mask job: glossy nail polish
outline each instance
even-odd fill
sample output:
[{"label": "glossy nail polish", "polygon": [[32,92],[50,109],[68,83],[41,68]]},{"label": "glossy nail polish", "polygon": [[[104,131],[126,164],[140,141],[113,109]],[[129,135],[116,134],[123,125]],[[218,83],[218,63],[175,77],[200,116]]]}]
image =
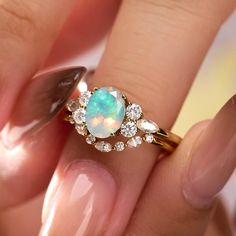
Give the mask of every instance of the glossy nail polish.
[{"label": "glossy nail polish", "polygon": [[76,68],[70,68],[56,71],[48,72],[48,73],[39,75],[31,80],[22,93],[21,93],[12,113],[10,120],[2,132],[3,139],[5,144],[9,145],[13,145],[24,138],[25,135],[34,133],[38,131],[42,128],[60,112],[65,104],[67,100],[71,95],[81,78],[85,72],[85,67],[78,67]]},{"label": "glossy nail polish", "polygon": [[114,180],[110,173],[98,164],[92,161],[79,161],[72,164],[67,170],[61,184],[58,189],[53,198],[53,200],[49,205],[49,209],[46,210],[45,218],[43,224],[40,235],[43,236],[49,236],[53,235],[62,236],[69,235],[78,236],[103,235],[104,230],[109,218],[114,202],[116,194],[116,185]]},{"label": "glossy nail polish", "polygon": [[192,204],[198,207],[205,207],[210,205],[216,196],[225,184],[235,168],[236,164],[236,95],[230,99],[216,116],[199,138],[193,148],[191,155],[191,160],[189,168],[186,175],[184,177],[183,189],[185,198]]}]

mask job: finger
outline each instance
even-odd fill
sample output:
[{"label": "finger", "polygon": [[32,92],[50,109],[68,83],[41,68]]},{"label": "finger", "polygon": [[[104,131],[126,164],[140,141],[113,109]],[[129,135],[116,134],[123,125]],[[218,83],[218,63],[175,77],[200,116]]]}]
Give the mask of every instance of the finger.
[{"label": "finger", "polygon": [[[33,197],[44,189],[48,183],[60,156],[68,132],[59,119],[53,119],[54,118],[63,107],[68,98],[74,90],[84,72],[84,68],[70,68],[66,70],[42,74],[34,78],[22,92],[20,97],[14,108],[10,119],[0,134],[1,135],[0,156],[0,208],[5,208]],[[54,122],[47,123],[52,120]]]},{"label": "finger", "polygon": [[215,231],[215,235],[217,235],[217,233],[220,235],[224,236],[225,235],[233,235],[232,230],[232,222],[229,216],[226,205],[226,202],[224,198],[222,198],[217,202],[213,217],[211,217],[211,219],[207,227],[206,233],[204,234],[211,236],[209,235],[214,235],[212,231],[214,230]]},{"label": "finger", "polygon": [[236,109],[235,96],[229,100],[229,101],[208,125],[204,124],[197,125],[188,133],[176,152],[169,158],[163,160],[155,167],[146,187],[142,195],[126,232],[127,235],[156,235],[172,235],[179,236],[190,235],[194,236],[203,235],[206,230],[207,225],[214,206],[216,196],[226,183],[236,166],[236,126],[235,122]]},{"label": "finger", "polygon": [[[109,40],[104,56],[92,82],[92,86],[100,86],[113,85],[125,93],[130,101],[138,103],[143,107],[144,115],[148,118],[158,121],[161,127],[168,128],[172,125],[207,50],[220,26],[233,7],[233,2],[222,3],[207,1],[212,7],[210,11],[205,9],[203,0],[199,3],[186,1],[179,2],[169,1],[136,1],[128,0],[123,2]],[[62,182],[62,187],[58,188],[51,186],[55,191],[48,190],[52,197],[47,197],[48,204],[44,214],[42,235],[60,235],[64,231],[73,236],[81,227],[88,235],[96,231],[98,235],[106,229],[106,235],[121,235],[125,228],[131,215],[140,193],[155,162],[159,151],[153,146],[141,146],[138,151],[132,150],[121,153],[113,153],[107,157],[95,151],[85,144],[73,133],[63,155],[64,159],[56,173],[56,183]],[[62,171],[72,160],[79,159],[91,159],[95,162],[85,162],[74,166],[68,181],[64,179],[67,175]],[[96,178],[90,174],[96,172],[98,177],[102,175],[102,168],[105,176],[111,176],[106,171],[111,172],[114,177],[113,184],[110,177],[105,183],[104,178]],[[72,189],[76,189],[76,197],[71,201],[65,202],[65,198],[71,196]],[[70,215],[71,223],[64,225],[66,215]],[[82,187],[89,190],[85,192],[79,192]],[[88,213],[85,224],[83,216]],[[59,209],[68,210],[65,214]],[[98,167],[99,171],[95,171],[94,165]]]},{"label": "finger", "polygon": [[27,79],[29,79],[47,56],[51,47],[69,12],[71,7],[73,6],[73,1],[59,0],[61,1],[48,0],[42,4],[41,1],[23,1],[3,0],[0,4],[0,43],[1,47],[0,58],[1,65],[0,76],[0,102],[1,112],[0,127],[2,127],[8,118],[14,102],[20,90],[25,83]]},{"label": "finger", "polygon": [[71,14],[65,24],[57,40],[56,41],[48,59],[47,60],[47,65],[51,66],[51,65],[60,63],[73,57],[80,55],[87,50],[93,47],[97,43],[105,36],[112,25],[120,4],[120,1],[100,0],[101,1],[91,0],[86,0],[84,1],[77,1],[77,2]]},{"label": "finger", "polygon": [[73,4],[73,1],[67,1],[61,0],[61,2],[50,0],[42,4],[38,1],[11,1],[5,0],[0,2],[0,44],[2,49],[0,53],[1,68],[0,75],[0,95],[1,93],[0,102],[1,112],[0,127],[2,127],[9,115],[15,100],[20,90],[28,78],[33,75],[36,69],[46,57],[59,30],[62,26],[66,17],[69,13],[69,11]]},{"label": "finger", "polygon": [[[49,0],[42,4],[36,1],[19,1],[1,1],[0,6],[0,44],[1,46],[0,57],[1,66],[0,71],[0,109],[1,114],[0,119],[0,129],[9,121],[2,134],[1,153],[0,161],[1,165],[0,176],[1,181],[0,207],[7,207],[27,199],[33,196],[42,190],[46,185],[58,160],[66,135],[65,131],[60,122],[55,122],[48,127],[39,134],[35,135],[34,131],[51,119],[54,114],[50,114],[48,108],[53,106],[53,109],[60,108],[71,93],[71,90],[78,81],[73,79],[76,78],[76,69],[73,76],[69,70],[67,75],[63,74],[42,78],[37,78],[28,85],[26,85],[30,78],[43,63],[51,49],[51,48],[71,9],[74,5],[74,1],[57,1]],[[89,7],[85,4],[81,4],[77,6],[77,13]],[[21,148],[17,149],[16,146],[22,146],[22,141],[24,144],[24,153]],[[32,133],[25,139],[24,133]],[[65,134],[55,139],[54,136],[59,136],[60,132]],[[80,16],[80,22],[87,15]],[[94,2],[90,1],[89,6],[92,7]],[[21,145],[13,143],[20,140]],[[22,184],[29,187],[23,189]],[[38,150],[36,156],[34,150]],[[5,158],[10,155],[12,158]],[[67,89],[67,93],[62,92]],[[38,98],[34,97],[37,93]],[[57,104],[54,100],[58,99]],[[11,111],[14,113],[10,116]]]},{"label": "finger", "polygon": [[[1,130],[9,116],[14,103],[20,91],[26,83],[40,67],[44,64],[47,57],[50,52],[55,41],[66,20],[71,13],[71,11],[76,1],[72,0],[69,1],[63,0],[58,1],[52,0],[43,1],[43,5],[40,0],[28,1],[3,0],[0,4],[0,46],[1,44],[0,59],[1,66],[0,73],[0,106],[1,110],[0,125]],[[83,19],[88,19],[88,8],[92,9],[96,5],[94,1],[79,1],[83,3],[75,5],[77,13],[80,17],[76,28],[81,33],[86,26],[81,27]],[[101,28],[101,35],[105,32],[109,26],[109,21],[115,11],[113,9],[113,13],[109,11],[111,15],[106,18],[104,13],[104,22],[107,22],[105,28]],[[109,4],[104,0],[101,4],[101,9],[105,8],[110,10],[115,4]],[[68,23],[72,29],[74,19],[71,17]],[[94,41],[98,39],[100,33],[97,29],[97,39],[95,36]],[[61,45],[63,49],[65,52],[65,45]],[[71,40],[67,44],[72,45]],[[68,38],[63,40],[64,44]],[[58,57],[63,53],[57,55],[53,54]],[[81,48],[86,45],[81,44]],[[68,31],[63,32],[68,34]],[[73,47],[76,45],[73,42]],[[73,30],[76,29],[74,25]],[[63,36],[61,34],[61,41]],[[70,32],[70,36],[73,34]],[[73,38],[77,35],[73,35]]]}]

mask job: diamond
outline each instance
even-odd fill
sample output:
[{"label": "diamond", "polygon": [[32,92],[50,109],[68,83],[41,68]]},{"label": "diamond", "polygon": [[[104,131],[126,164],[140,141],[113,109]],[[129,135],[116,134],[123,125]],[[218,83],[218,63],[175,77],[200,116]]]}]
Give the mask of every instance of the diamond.
[{"label": "diamond", "polygon": [[95,145],[95,148],[100,151],[103,152],[110,152],[112,149],[112,145],[110,143],[102,141],[99,141],[101,142],[97,142]]},{"label": "diamond", "polygon": [[148,143],[152,143],[154,140],[154,136],[151,134],[145,134],[144,139],[144,141]]},{"label": "diamond", "polygon": [[76,124],[75,127],[76,130],[79,134],[84,136],[87,135],[87,129],[85,125],[83,124]]},{"label": "diamond", "polygon": [[156,123],[150,120],[142,119],[141,119],[137,121],[137,127],[142,131],[146,133],[156,133],[159,129],[159,128]]},{"label": "diamond", "polygon": [[93,135],[98,138],[106,138],[111,136],[111,134],[116,133],[116,131],[120,129],[122,123],[125,116],[125,102],[120,91],[113,87],[104,87],[95,91],[91,96],[87,105],[86,110],[86,124],[89,131]]},{"label": "diamond", "polygon": [[70,115],[66,117],[65,116],[65,121],[67,121],[71,124],[74,124],[75,122],[72,116]]},{"label": "diamond", "polygon": [[79,104],[74,100],[70,99],[67,103],[66,105],[67,109],[71,112],[73,112],[77,109],[79,108]]},{"label": "diamond", "polygon": [[84,91],[86,92],[82,92],[80,97],[79,98],[79,102],[81,106],[86,107],[88,103],[91,96],[91,92],[89,91]]},{"label": "diamond", "polygon": [[73,118],[75,122],[75,123],[80,124],[84,123],[85,121],[85,109],[81,108],[80,108],[76,110],[72,113]]},{"label": "diamond", "polygon": [[126,114],[129,119],[134,120],[138,120],[142,115],[142,109],[140,105],[136,104],[131,104],[127,107],[126,112]]},{"label": "diamond", "polygon": [[125,137],[133,137],[137,132],[137,127],[135,123],[136,122],[129,121],[124,123],[121,126],[121,134]]},{"label": "diamond", "polygon": [[125,148],[125,144],[123,142],[119,141],[120,142],[116,142],[114,146],[114,147],[116,151],[123,151]]},{"label": "diamond", "polygon": [[128,147],[131,148],[137,147],[138,145],[142,144],[142,138],[139,136],[135,136],[137,137],[134,137],[128,140],[127,143]]},{"label": "diamond", "polygon": [[88,144],[94,144],[96,142],[96,138],[92,135],[91,134],[87,136],[86,141]]}]

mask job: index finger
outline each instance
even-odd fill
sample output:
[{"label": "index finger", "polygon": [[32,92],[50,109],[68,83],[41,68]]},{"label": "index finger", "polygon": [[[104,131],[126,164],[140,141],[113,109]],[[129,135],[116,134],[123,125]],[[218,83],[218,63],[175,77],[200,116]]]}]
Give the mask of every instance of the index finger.
[{"label": "index finger", "polygon": [[61,0],[57,1],[53,0],[42,1],[38,0],[29,1],[25,0],[4,0],[0,2],[0,44],[1,48],[0,53],[0,106],[1,110],[0,125],[0,129],[2,128],[9,116],[14,103],[21,89],[29,78],[33,77],[33,75],[45,60],[57,35],[70,11],[70,10],[76,0],[65,1],[67,0]]},{"label": "index finger", "polygon": [[[47,121],[52,119],[52,114],[57,108],[62,106],[65,99],[67,99],[72,89],[77,83],[79,79],[78,75],[81,71],[77,68],[65,71],[61,73],[55,73],[51,76],[38,77],[33,80],[29,81],[45,61],[61,29],[75,27],[75,23],[71,18],[64,28],[64,24],[74,5],[78,1],[74,0],[0,0],[0,131],[0,208],[4,208],[26,200],[39,193],[47,184],[53,172],[58,160],[65,141],[67,132],[65,133],[60,121],[56,120],[46,128],[42,129]],[[79,20],[76,22],[78,27],[91,9],[96,6],[94,0],[88,1],[86,0],[76,6],[76,10],[71,14],[80,15]],[[56,55],[57,60],[64,60],[68,55],[68,51],[72,50],[74,45],[69,38],[62,40],[56,45],[61,48],[60,53]],[[115,4],[108,4],[107,0],[103,0],[99,2],[101,9],[105,8],[110,10],[109,17],[103,13],[104,17],[109,21],[115,13]],[[104,33],[108,26],[108,24],[95,32],[94,37],[101,29]],[[87,42],[87,47],[99,39],[96,38],[92,41]],[[28,138],[21,136],[27,130],[28,134]],[[67,50],[67,54],[62,56],[62,50]],[[82,47],[82,43],[80,43],[80,48],[72,52],[78,52]],[[66,46],[66,41],[70,41],[70,47]],[[98,17],[102,13],[94,14]],[[36,129],[41,130],[35,134]],[[81,26],[79,32],[83,31]],[[97,21],[98,25],[102,21]]]}]

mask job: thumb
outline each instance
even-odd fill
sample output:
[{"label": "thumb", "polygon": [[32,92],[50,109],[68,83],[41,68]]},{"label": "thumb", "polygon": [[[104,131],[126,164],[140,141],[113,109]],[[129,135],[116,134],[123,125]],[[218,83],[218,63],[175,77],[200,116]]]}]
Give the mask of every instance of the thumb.
[{"label": "thumb", "polygon": [[188,236],[198,236],[203,234],[208,224],[214,206],[216,196],[226,183],[236,166],[236,125],[235,121],[236,113],[235,95],[221,110],[212,121],[207,122],[203,122],[193,127],[188,133],[176,151],[169,157],[164,159],[156,165],[151,175],[145,191],[142,195],[137,206],[136,211],[127,230],[128,235],[145,235]]}]

